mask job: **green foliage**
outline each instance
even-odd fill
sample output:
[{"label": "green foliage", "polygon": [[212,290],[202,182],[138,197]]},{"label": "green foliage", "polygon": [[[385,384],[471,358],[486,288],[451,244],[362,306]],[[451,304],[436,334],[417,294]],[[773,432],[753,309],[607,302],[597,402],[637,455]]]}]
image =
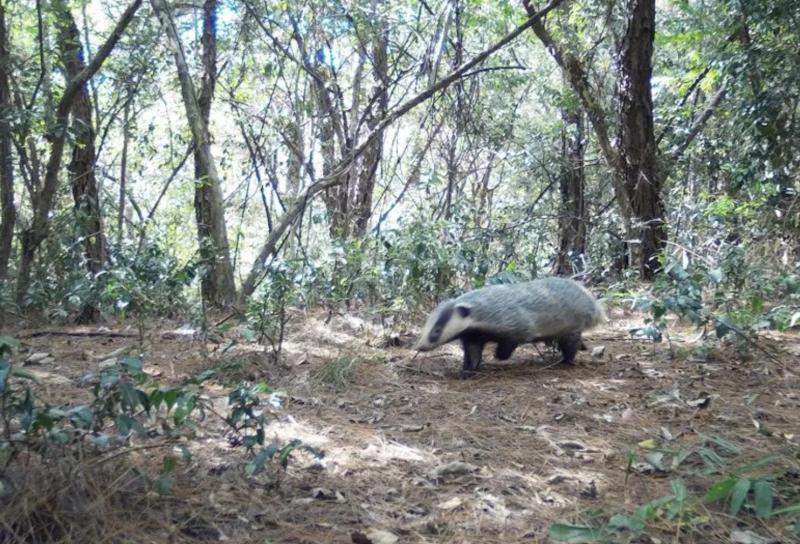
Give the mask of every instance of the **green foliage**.
[{"label": "green foliage", "polygon": [[[665,524],[691,528],[707,522],[707,517],[691,495],[683,481],[678,479],[671,482],[672,493],[666,496],[649,502],[636,509],[632,514],[617,513],[609,516],[599,514],[598,525],[587,525],[552,524],[547,534],[554,540],[560,542],[619,542],[628,534],[636,535],[646,533],[647,528],[656,524]],[[600,521],[604,518],[608,519],[604,522]]]},{"label": "green foliage", "polygon": [[296,439],[285,445],[271,444],[261,449],[245,467],[245,471],[248,476],[253,476],[262,472],[267,462],[275,458],[277,458],[282,468],[286,469],[292,453],[297,450],[301,450],[306,452],[319,459],[325,455],[322,451],[307,445]]},{"label": "green foliage", "polygon": [[737,468],[708,488],[704,497],[705,501],[710,503],[721,502],[728,502],[730,515],[736,516],[745,508],[753,512],[757,517],[768,518],[777,515],[784,515],[800,519],[800,503],[781,508],[779,512],[773,508],[776,498],[776,485],[785,481],[793,475],[796,471],[785,466],[780,458],[773,456],[767,456]]},{"label": "green foliage", "polygon": [[267,423],[267,418],[263,412],[261,394],[269,391],[269,387],[265,383],[254,384],[242,383],[229,394],[228,401],[231,410],[225,421],[231,427],[235,434],[235,444],[242,444],[250,451],[255,445],[264,445],[264,428]]},{"label": "green foliage", "polygon": [[53,217],[53,227],[51,236],[40,252],[40,257],[34,267],[29,290],[23,302],[23,306],[44,309],[51,318],[65,319],[78,312],[84,304],[96,304],[100,295],[101,284],[99,280],[87,272],[81,245],[74,242],[78,237],[73,210],[67,209]]},{"label": "green foliage", "polygon": [[[581,516],[581,524],[555,523],[549,528],[548,537],[559,542],[613,542],[630,541],[638,535],[649,534],[658,529],[667,533],[698,528],[708,523],[713,516],[723,514],[708,509],[719,503],[727,504],[727,515],[741,518],[746,512],[762,519],[781,517],[794,523],[792,531],[800,530],[800,497],[792,481],[797,472],[796,464],[782,457],[769,455],[745,464],[730,468],[742,452],[737,446],[719,436],[704,436],[695,447],[679,451],[657,447],[654,440],[645,440],[639,446],[645,450],[643,457],[644,463],[662,473],[670,473],[678,476],[671,481],[671,494],[648,502],[630,512],[620,512],[616,509],[594,509]],[[629,457],[626,478],[635,469],[635,453]],[[686,479],[703,482],[687,487]],[[785,506],[775,508],[776,501],[781,501]]]},{"label": "green foliage", "polygon": [[[304,444],[299,440],[294,440],[287,444],[280,444],[276,442],[265,444],[265,428],[269,421],[266,412],[268,408],[261,395],[270,392],[270,388],[264,383],[253,384],[244,382],[236,387],[228,396],[228,402],[230,409],[230,414],[224,419],[233,432],[228,441],[234,446],[243,445],[252,455],[251,460],[245,466],[245,473],[249,476],[257,475],[263,471],[267,462],[276,457],[283,468],[287,467],[292,452],[298,449],[303,450],[318,458],[323,456],[322,452]],[[279,403],[281,398],[272,394],[270,404]],[[255,447],[260,447],[258,452],[254,453]]]},{"label": "green foliage", "polygon": [[368,245],[364,240],[356,238],[345,242],[335,240],[329,255],[328,264],[329,268],[327,285],[323,287],[324,299],[327,303],[332,305],[349,304],[353,298],[367,298],[373,296],[380,283],[380,279],[377,273],[377,267],[372,264],[373,255]]},{"label": "green foliage", "polygon": [[441,293],[451,287],[460,265],[463,271],[467,260],[445,242],[450,239],[446,224],[426,223],[414,221],[401,230],[390,230],[382,234],[381,242],[385,251],[378,263],[382,263],[380,272],[384,287],[385,296],[395,310],[412,308],[432,293]]},{"label": "green foliage", "polygon": [[194,264],[180,265],[174,257],[155,244],[145,244],[140,251],[129,252],[125,251],[115,254],[115,265],[109,271],[105,279],[101,301],[112,308],[121,317],[130,316],[138,320],[159,316],[178,316],[186,307],[185,291],[195,276]]},{"label": "green foliage", "polygon": [[701,200],[709,201],[704,213],[707,217],[716,220],[725,220],[734,218],[738,219],[751,220],[756,219],[767,203],[767,199],[764,195],[742,202],[736,200],[728,194],[714,196],[708,193],[703,192],[698,195]]},{"label": "green foliage", "polygon": [[[113,424],[120,439],[126,441],[135,434],[140,437],[163,435],[159,428],[172,428],[165,436],[177,436],[186,430],[192,414],[198,408],[202,410],[197,391],[178,388],[148,387],[149,379],[142,369],[142,362],[139,358],[128,357],[100,371],[99,375],[88,380],[92,387],[93,401],[88,405],[80,405],[66,409],[39,404],[38,400],[30,388],[16,389],[9,396],[12,418],[16,419],[28,438],[36,438],[41,432],[63,444],[73,442],[88,433],[96,445],[101,447],[110,441],[106,431]],[[171,427],[162,427],[167,422]]]},{"label": "green foliage", "polygon": [[665,316],[670,312],[698,326],[705,326],[710,318],[705,311],[702,299],[702,293],[705,282],[714,277],[705,273],[703,269],[693,269],[691,274],[678,263],[673,261],[666,265],[663,272],[658,278],[654,289],[657,298],[639,300],[639,309],[650,313],[651,317],[645,320],[645,327],[631,330],[632,334],[647,337],[656,342],[661,341],[662,332],[666,327]]},{"label": "green foliage", "polygon": [[[191,457],[185,441],[193,439],[196,422],[205,418],[206,412],[215,413],[201,395],[201,384],[215,375],[216,371],[204,372],[178,386],[161,386],[153,383],[143,369],[143,361],[135,357],[126,357],[83,380],[91,392],[92,402],[70,406],[54,406],[43,400],[37,391],[35,375],[14,366],[8,358],[15,345],[14,339],[2,338],[0,344],[0,477],[16,467],[15,463],[25,453],[34,452],[44,460],[67,456],[79,459],[126,448],[135,436],[138,443],[159,439],[159,447],[180,448],[186,461]],[[231,430],[230,440],[232,445],[243,445],[251,452],[258,446],[263,448],[243,467],[250,476],[262,471],[266,462],[276,456],[285,468],[291,453],[299,448],[319,457],[321,453],[296,441],[283,445],[265,443],[265,428],[269,421],[265,410],[268,404],[280,404],[282,397],[273,391],[266,404],[262,395],[271,391],[266,384],[240,383],[228,396],[230,411],[223,419]],[[153,487],[160,494],[168,493],[177,467],[177,460],[171,452],[163,456],[160,470],[152,480]]]},{"label": "green foliage", "polygon": [[266,339],[272,349],[272,354],[276,361],[280,357],[285,333],[285,329],[290,317],[287,311],[290,305],[298,302],[307,291],[304,277],[296,263],[279,260],[274,260],[270,264],[263,282],[255,295],[250,298],[246,312],[247,326],[244,333],[251,339],[263,344]]},{"label": "green foliage", "polygon": [[518,272],[519,263],[537,260],[529,252],[531,248],[524,244],[515,245],[513,239],[500,237],[489,231],[481,231],[475,236],[465,240],[458,225],[459,218],[454,217],[451,221],[432,221],[419,218],[410,219],[407,224],[381,232],[374,245],[357,239],[335,249],[325,277],[332,278],[327,288],[321,278],[321,288],[330,304],[346,304],[354,299],[368,302],[381,313],[388,314],[409,313],[431,303],[434,298],[452,295],[466,288],[477,288],[486,284],[518,280],[529,275]]},{"label": "green foliage", "polygon": [[[173,255],[164,249],[161,243],[147,243],[139,249],[126,246],[121,251],[111,250],[108,269],[95,276],[87,272],[81,246],[71,243],[72,227],[65,223],[63,229],[56,227],[54,236],[45,247],[34,275],[25,304],[46,309],[51,317],[65,319],[77,313],[86,305],[98,306],[103,312],[124,318],[131,317],[140,320],[158,316],[177,316],[187,310],[186,290],[196,275],[194,264],[181,265]],[[71,221],[71,214],[55,218],[57,223]]]},{"label": "green foliage", "polygon": [[[23,452],[35,452],[44,459],[65,455],[65,447],[70,456],[91,455],[125,447],[135,435],[140,440],[160,439],[172,443],[180,437],[192,437],[195,414],[204,410],[197,387],[160,387],[154,385],[143,371],[141,358],[127,357],[103,369],[95,376],[87,376],[83,381],[91,390],[92,402],[70,406],[57,406],[47,403],[38,395],[34,376],[23,369],[16,369],[8,359],[0,359],[0,402],[2,406],[2,471],[8,470]],[[155,484],[160,493],[167,490],[165,480],[175,466],[166,456],[164,462],[164,469]],[[86,444],[92,445],[87,452],[81,454]]]},{"label": "green foliage", "polygon": [[[661,341],[663,331],[667,328],[666,315],[672,314],[700,328],[713,330],[718,339],[733,337],[742,351],[755,344],[755,333],[768,329],[782,330],[796,326],[800,318],[800,299],[797,295],[797,283],[795,275],[786,275],[752,259],[743,244],[723,244],[714,267],[710,260],[697,257],[683,263],[670,259],[662,258],[663,271],[656,280],[652,296],[638,300],[638,309],[650,313],[643,327],[631,330],[632,334],[649,338],[654,341]],[[775,301],[771,307],[768,301]]]}]

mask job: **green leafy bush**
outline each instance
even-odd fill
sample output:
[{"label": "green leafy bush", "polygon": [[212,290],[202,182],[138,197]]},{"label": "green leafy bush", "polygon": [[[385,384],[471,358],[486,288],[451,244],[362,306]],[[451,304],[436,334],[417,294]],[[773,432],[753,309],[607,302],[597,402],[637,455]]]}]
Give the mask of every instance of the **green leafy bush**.
[{"label": "green leafy bush", "polygon": [[[795,481],[798,473],[797,463],[784,456],[768,455],[742,465],[735,465],[742,452],[736,445],[718,436],[702,436],[696,446],[681,450],[657,446],[652,439],[639,444],[645,449],[641,464],[658,473],[674,475],[670,494],[648,502],[630,512],[622,512],[615,508],[591,510],[583,515],[580,524],[556,523],[549,528],[549,536],[556,542],[617,542],[634,540],[637,535],[652,534],[656,530],[670,532],[691,530],[708,524],[713,515],[729,515],[740,518],[751,515],[762,520],[780,518],[793,538],[800,536],[800,501]],[[636,456],[632,452],[628,458],[625,482],[634,471]],[[727,505],[726,514],[721,514],[710,509],[718,504]],[[693,482],[690,487],[684,482],[690,478]]]},{"label": "green leafy bush", "polygon": [[712,329],[718,339],[733,337],[741,350],[754,346],[756,332],[768,329],[784,329],[796,326],[800,320],[800,301],[794,276],[769,271],[766,267],[753,264],[744,247],[733,244],[720,253],[719,266],[711,267],[707,260],[696,259],[685,265],[675,260],[662,259],[663,270],[656,280],[652,296],[640,298],[638,302],[639,309],[649,314],[643,327],[632,329],[631,333],[659,341],[667,327],[666,316],[672,314],[704,330]]},{"label": "green leafy bush", "polygon": [[140,251],[118,253],[114,256],[115,265],[110,268],[105,280],[101,301],[121,317],[131,316],[139,321],[156,316],[179,316],[186,307],[185,290],[195,277],[196,270],[194,264],[180,265],[175,258],[155,244],[145,244]]},{"label": "green leafy bush", "polygon": [[272,349],[272,356],[277,360],[280,356],[284,339],[286,326],[290,318],[289,311],[290,305],[299,303],[302,299],[304,293],[309,292],[304,288],[306,279],[298,268],[296,263],[276,259],[270,263],[264,280],[255,294],[249,300],[246,312],[246,325],[245,333],[249,339],[254,340],[260,343],[268,342]]},{"label": "green leafy bush", "polygon": [[298,449],[305,450],[318,458],[322,456],[322,452],[304,444],[299,440],[294,440],[287,444],[282,444],[275,442],[266,445],[265,438],[265,427],[270,422],[266,414],[267,407],[261,395],[270,392],[270,388],[264,383],[252,384],[243,382],[228,395],[228,402],[230,409],[230,414],[224,419],[233,432],[228,441],[233,445],[243,445],[249,452],[253,453],[256,447],[261,447],[252,457],[245,467],[246,474],[252,476],[261,473],[269,460],[277,457],[281,466],[286,469],[292,452]]}]

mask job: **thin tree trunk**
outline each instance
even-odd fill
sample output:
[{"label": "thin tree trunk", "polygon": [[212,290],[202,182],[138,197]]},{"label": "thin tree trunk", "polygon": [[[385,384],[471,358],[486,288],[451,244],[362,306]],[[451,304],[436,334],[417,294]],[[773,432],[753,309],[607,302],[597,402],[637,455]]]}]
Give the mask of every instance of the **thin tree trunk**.
[{"label": "thin tree trunk", "polygon": [[[458,181],[458,161],[456,155],[459,136],[458,126],[455,131],[448,140],[447,145],[447,154],[445,160],[447,185],[445,189],[444,201],[441,215],[447,220],[451,219],[452,211],[452,206],[453,194],[456,188]],[[437,211],[435,216],[440,217]]]},{"label": "thin tree trunk", "polygon": [[130,23],[143,0],[133,0],[121,17],[114,29],[88,65],[69,81],[55,110],[54,127],[50,134],[51,148],[45,172],[44,182],[38,194],[32,196],[32,200],[35,204],[31,226],[21,234],[21,254],[17,278],[16,295],[17,303],[21,306],[30,285],[33,261],[40,246],[49,234],[51,215],[57,191],[60,171],[69,123],[69,116],[74,100],[87,81],[96,74],[119,40],[122,34]]},{"label": "thin tree trunk", "polygon": [[[78,230],[83,240],[87,271],[95,278],[99,278],[106,260],[105,239],[95,172],[95,133],[92,116],[92,104],[88,86],[84,84],[79,90],[73,102],[72,110],[74,142],[71,161],[68,168]],[[53,2],[58,10],[59,24],[58,43],[68,80],[73,80],[85,67],[81,50],[80,35],[73,16],[68,7],[60,2]],[[95,322],[99,316],[99,309],[92,301],[86,302],[77,320],[80,324]]]},{"label": "thin tree trunk", "polygon": [[124,237],[124,226],[127,183],[127,174],[128,152],[130,140],[130,132],[129,128],[130,118],[130,109],[132,100],[128,99],[125,104],[123,118],[123,138],[120,168],[120,176],[118,204],[117,229],[117,251],[121,250]]},{"label": "thin tree trunk", "polygon": [[[328,96],[328,89],[324,82],[315,80],[314,90],[313,90],[317,105],[318,136],[320,144],[320,152],[322,156],[322,162],[323,176],[330,176],[337,165],[336,154],[336,138],[335,119],[338,114]],[[331,238],[340,239],[347,237],[348,226],[347,221],[348,205],[347,196],[348,188],[346,182],[351,174],[349,170],[342,174],[341,182],[334,184],[323,193],[323,197],[329,217],[329,231]]]},{"label": "thin tree trunk", "polygon": [[666,245],[666,233],[661,193],[662,185],[658,170],[653,117],[653,107],[651,87],[653,47],[655,32],[655,0],[628,0],[626,30],[619,48],[619,74],[617,88],[617,103],[619,122],[618,145],[621,172],[631,203],[637,240],[629,240],[633,260],[630,264],[638,269],[642,279],[652,279],[659,267],[657,257]]},{"label": "thin tree trunk", "polygon": [[[365,151],[363,156],[354,205],[355,228],[354,235],[362,238],[366,233],[370,218],[372,214],[372,202],[378,167],[382,158],[383,142],[383,131],[381,131]],[[384,118],[388,109],[388,89],[389,85],[388,66],[388,32],[385,27],[385,23],[381,21],[373,31],[373,75],[375,82],[373,94],[375,98],[374,102],[377,115],[371,110],[368,115],[367,126],[370,131],[375,129],[379,120]],[[377,6],[378,2],[373,2],[373,11]]]},{"label": "thin tree trunk", "polygon": [[[452,213],[452,201],[459,182],[459,167],[458,149],[464,127],[464,120],[467,115],[464,102],[464,85],[462,80],[457,80],[453,85],[456,98],[454,108],[454,126],[453,133],[448,141],[446,164],[446,173],[447,183],[444,206],[444,219],[450,220]],[[452,9],[455,28],[455,42],[453,46],[453,58],[452,65],[455,69],[463,63],[464,50],[463,45],[462,8],[460,0],[452,0]]]},{"label": "thin tree trunk", "polygon": [[[618,202],[620,213],[628,231],[632,215],[632,207],[620,175],[619,157],[611,141],[608,124],[605,113],[590,84],[587,71],[578,58],[567,51],[561,49],[547,29],[542,17],[532,22],[531,28],[559,66],[579,99],[592,126],[597,144],[609,169],[612,173],[612,180],[615,196]],[[527,0],[522,0],[529,16],[536,14],[536,8]]]},{"label": "thin tree trunk", "polygon": [[471,192],[473,200],[472,207],[474,209],[473,220],[475,227],[479,229],[487,228],[491,225],[492,201],[492,196],[494,189],[490,189],[490,185],[497,155],[497,149],[492,149],[489,154],[485,167],[483,167],[483,174],[476,181],[471,184],[472,188]]},{"label": "thin tree trunk", "polygon": [[14,173],[12,151],[12,141],[11,126],[9,120],[13,108],[9,80],[9,75],[11,68],[7,28],[5,18],[5,4],[0,1],[0,288],[3,288],[8,272],[8,267],[12,249],[13,235],[16,218],[16,210],[14,202]]},{"label": "thin tree trunk", "polygon": [[288,128],[286,137],[292,147],[294,152],[289,153],[287,160],[287,182],[288,196],[292,199],[296,198],[302,185],[304,173],[305,149],[305,143],[303,126],[304,118],[304,114],[301,107],[297,107],[293,114],[294,118]]},{"label": "thin tree trunk", "polygon": [[[201,256],[210,266],[208,272],[202,276],[202,289],[205,299],[210,303],[225,307],[235,301],[235,288],[229,250],[220,182],[212,182],[209,176],[209,170],[201,155],[210,156],[210,144],[209,121],[217,75],[216,60],[216,22],[217,0],[205,0],[203,7],[203,32],[202,36],[203,56],[203,71],[202,84],[198,104],[207,139],[204,143],[205,151],[199,146],[195,146],[195,210]],[[219,251],[221,247],[225,248],[224,255]]]},{"label": "thin tree trunk", "polygon": [[173,52],[187,116],[195,145],[195,163],[196,183],[195,204],[201,255],[207,259],[208,269],[202,281],[203,298],[211,304],[219,306],[227,306],[235,301],[235,288],[225,221],[220,179],[211,153],[208,129],[208,117],[216,76],[216,0],[206,0],[203,9],[203,86],[199,101],[186,62],[185,53],[171,14],[164,0],[151,0],[152,5],[160,20],[169,40]]},{"label": "thin tree trunk", "polygon": [[562,135],[562,169],[560,181],[561,208],[559,218],[559,246],[554,273],[557,275],[570,276],[583,269],[582,257],[585,253],[586,243],[585,175],[584,166],[584,132],[583,113],[579,110],[561,112],[564,123]]}]

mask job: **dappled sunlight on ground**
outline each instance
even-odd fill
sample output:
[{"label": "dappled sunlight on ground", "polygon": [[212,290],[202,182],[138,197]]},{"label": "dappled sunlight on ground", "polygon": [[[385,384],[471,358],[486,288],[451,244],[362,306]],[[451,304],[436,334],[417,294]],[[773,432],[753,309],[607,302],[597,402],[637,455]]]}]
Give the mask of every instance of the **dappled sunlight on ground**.
[{"label": "dappled sunlight on ground", "polygon": [[[266,348],[239,340],[237,346],[209,345],[211,361],[201,358],[198,340],[152,332],[145,351],[147,371],[157,380],[174,381],[220,363],[240,362],[240,378],[263,380],[284,393],[282,407],[271,408],[266,440],[285,444],[295,439],[324,453],[322,460],[298,449],[284,471],[276,464],[263,474],[247,479],[240,468],[250,458],[243,447],[230,447],[224,423],[209,417],[201,427],[202,440],[192,444],[193,466],[186,472],[201,481],[199,495],[179,479],[176,494],[187,499],[197,515],[220,528],[229,541],[350,542],[351,533],[388,530],[405,542],[541,542],[550,523],[561,520],[579,521],[584,511],[604,507],[633,508],[669,493],[670,475],[642,469],[626,472],[631,451],[640,459],[649,440],[676,451],[694,446],[702,435],[719,435],[742,447],[742,461],[762,453],[763,439],[755,422],[768,427],[774,444],[795,444],[798,425],[798,339],[792,335],[770,336],[769,343],[784,350],[778,361],[757,355],[743,364],[726,347],[700,362],[690,352],[698,332],[678,326],[671,333],[675,358],[668,347],[629,338],[628,329],[642,322],[632,315],[616,316],[609,324],[586,335],[589,351],[580,353],[575,367],[552,366],[553,352],[524,346],[507,362],[495,362],[487,348],[485,365],[477,378],[459,381],[461,349],[454,345],[416,357],[409,347],[416,331],[393,331],[401,346],[389,348],[377,323],[356,317],[316,315],[292,320],[279,364],[269,362]],[[29,352],[48,351],[53,360],[34,369],[54,377],[54,381],[43,380],[55,399],[75,403],[84,392],[79,386],[82,377],[96,370],[104,355],[137,343],[134,338],[34,337],[24,340]],[[218,414],[226,413],[228,385],[209,383],[204,389]],[[344,357],[353,365],[329,384],[324,370]],[[704,535],[726,535],[729,528],[711,526]],[[712,542],[686,534],[684,542]],[[603,345],[602,355],[591,350]]]}]

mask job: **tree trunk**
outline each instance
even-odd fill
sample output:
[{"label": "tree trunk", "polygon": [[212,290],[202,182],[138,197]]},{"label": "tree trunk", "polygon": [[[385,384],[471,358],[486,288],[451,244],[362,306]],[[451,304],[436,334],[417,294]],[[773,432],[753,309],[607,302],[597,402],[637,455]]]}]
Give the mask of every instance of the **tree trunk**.
[{"label": "tree trunk", "polygon": [[[382,157],[383,143],[383,134],[381,130],[378,135],[372,140],[362,156],[361,166],[353,209],[355,223],[353,235],[359,237],[365,237],[372,212],[372,201],[378,168]],[[388,88],[390,83],[388,73],[388,32],[383,21],[379,21],[373,31],[372,57],[373,61],[373,76],[375,83],[373,93],[375,106],[371,106],[368,113],[367,126],[370,131],[375,130],[379,121],[385,117],[388,110]],[[377,2],[373,2],[373,10],[377,11]]]},{"label": "tree trunk", "polygon": [[205,0],[203,7],[203,32],[201,41],[203,48],[203,71],[201,91],[198,104],[206,137],[203,150],[196,146],[194,155],[195,159],[195,210],[201,256],[210,265],[207,273],[202,276],[201,284],[203,295],[208,302],[220,306],[226,306],[235,302],[235,288],[229,250],[220,182],[211,180],[208,167],[203,159],[203,155],[210,156],[210,144],[209,121],[217,74],[216,59],[216,40],[217,0]]},{"label": "tree trunk", "polygon": [[[616,149],[611,143],[603,109],[589,83],[587,71],[577,57],[561,49],[540,19],[532,23],[531,27],[561,68],[580,101],[592,126],[597,143],[611,172],[611,179],[626,237],[630,243],[631,265],[637,268],[642,279],[651,279],[659,267],[655,257],[666,245],[666,233],[661,195],[662,183],[657,171],[651,85],[653,46],[655,27],[655,0],[626,0],[627,26],[618,50],[619,64],[616,101],[619,126]],[[522,0],[530,16],[535,10],[528,0]]]},{"label": "tree trunk", "polygon": [[53,128],[50,133],[51,148],[46,167],[44,181],[41,190],[30,196],[35,205],[32,211],[33,216],[30,227],[21,234],[21,253],[16,286],[16,297],[18,305],[22,305],[30,284],[33,261],[41,244],[48,237],[52,212],[57,191],[60,171],[68,128],[70,110],[76,97],[87,81],[95,75],[118,42],[122,34],[130,23],[143,0],[133,0],[122,16],[109,36],[86,67],[81,70],[74,78],[69,80],[55,111]]},{"label": "tree trunk", "polygon": [[196,183],[195,206],[201,255],[208,267],[201,283],[204,299],[212,305],[227,306],[235,302],[235,288],[225,221],[220,179],[211,153],[208,120],[216,77],[216,0],[206,0],[203,7],[203,84],[199,101],[190,74],[182,44],[170,12],[164,0],[150,0],[166,32],[174,56],[184,104],[194,142]]},{"label": "tree trunk", "polygon": [[121,252],[124,236],[124,225],[126,202],[127,180],[127,173],[128,153],[130,142],[130,132],[129,128],[130,118],[130,109],[133,98],[129,98],[126,102],[124,107],[123,122],[123,139],[120,166],[120,177],[118,201],[117,230],[117,250]]},{"label": "tree trunk", "polygon": [[655,33],[655,0],[628,0],[626,30],[619,47],[619,73],[617,87],[617,110],[619,122],[617,145],[621,175],[630,200],[633,214],[633,228],[638,240],[630,241],[631,247],[632,266],[637,268],[642,279],[652,279],[659,267],[657,259],[659,253],[665,247],[666,234],[661,193],[662,186],[658,170],[653,118],[653,107],[651,87],[653,44]]},{"label": "tree trunk", "polygon": [[[465,126],[465,119],[468,115],[464,98],[464,85],[463,80],[457,80],[453,86],[455,95],[454,112],[453,118],[454,122],[453,133],[448,141],[446,161],[446,171],[447,185],[446,189],[443,214],[445,219],[451,219],[452,213],[452,206],[454,194],[457,190],[460,179],[459,170],[460,159],[458,149]],[[453,52],[452,67],[456,68],[462,65],[464,53],[462,8],[460,0],[452,0],[453,23],[455,27],[455,39],[453,45]]]},{"label": "tree trunk", "polygon": [[[95,278],[99,277],[106,260],[104,232],[95,172],[95,133],[92,116],[92,104],[87,83],[79,88],[72,105],[73,131],[74,142],[71,161],[68,167],[70,181],[74,202],[78,231],[83,240],[87,271]],[[59,23],[58,44],[68,81],[74,79],[85,68],[79,32],[73,16],[66,5],[59,2],[53,2],[59,11]],[[94,323],[99,317],[99,310],[93,302],[87,301],[77,319],[79,323]]]},{"label": "tree trunk", "polygon": [[[620,175],[619,157],[611,142],[609,127],[604,110],[590,84],[587,71],[579,59],[567,51],[561,49],[545,26],[544,20],[540,18],[532,23],[531,28],[559,66],[580,101],[592,127],[596,142],[611,173],[611,179],[619,209],[626,233],[630,232],[630,224],[633,213],[630,201],[622,179]],[[536,12],[536,8],[527,0],[522,0],[529,16],[533,16]]]},{"label": "tree trunk", "polygon": [[304,110],[298,106],[293,113],[294,118],[287,128],[287,140],[294,149],[289,154],[287,160],[287,186],[289,198],[295,199],[298,195],[303,183],[305,160],[304,117]]},{"label": "tree trunk", "polygon": [[560,180],[561,207],[558,224],[559,246],[554,273],[557,275],[570,276],[584,269],[583,257],[586,249],[586,212],[585,208],[584,135],[583,113],[579,110],[565,111],[561,112],[564,124],[562,133],[562,169]]},{"label": "tree trunk", "polygon": [[[336,155],[336,131],[334,127],[334,118],[337,114],[328,96],[327,86],[321,81],[315,81],[314,94],[317,104],[318,135],[322,160],[323,176],[327,177],[332,175],[337,164]],[[347,192],[347,183],[342,183],[348,179],[349,172],[341,175],[341,182],[334,184],[323,192],[323,197],[329,217],[329,232],[332,239],[345,238],[348,234],[348,228],[347,215],[348,211]]]},{"label": "tree trunk", "polygon": [[14,202],[14,170],[13,166],[11,124],[9,120],[13,109],[9,81],[9,75],[11,67],[4,3],[0,3],[0,288],[2,288],[7,277],[8,269],[12,248],[13,235],[16,218],[16,210]]},{"label": "tree trunk", "polygon": [[[345,133],[347,122],[346,114],[342,111],[340,94],[336,95],[338,85],[336,81],[331,82],[332,71],[319,57],[312,63],[306,59],[304,67],[311,78],[312,94],[316,109],[316,137],[318,138],[322,160],[323,178],[330,178],[338,164],[337,141],[340,156],[347,156],[350,150],[349,139],[350,134]],[[335,173],[338,180],[330,185],[321,193],[329,218],[329,234],[332,239],[344,239],[348,237],[350,226],[348,222],[349,205],[348,198],[351,177],[357,165],[354,159],[348,169]],[[301,31],[295,22],[293,30],[293,38],[301,51],[306,51],[306,45]],[[358,68],[355,75],[354,87],[359,87],[364,54],[360,54]],[[352,109],[357,105],[355,100]],[[354,99],[358,94],[354,91]]]},{"label": "tree trunk", "polygon": [[[458,168],[457,147],[459,139],[459,133],[458,126],[456,126],[453,134],[448,138],[445,161],[447,185],[445,189],[444,200],[441,214],[446,220],[450,220],[452,213],[452,207],[453,195],[456,189],[458,182]],[[439,216],[438,211],[435,216]]]}]

